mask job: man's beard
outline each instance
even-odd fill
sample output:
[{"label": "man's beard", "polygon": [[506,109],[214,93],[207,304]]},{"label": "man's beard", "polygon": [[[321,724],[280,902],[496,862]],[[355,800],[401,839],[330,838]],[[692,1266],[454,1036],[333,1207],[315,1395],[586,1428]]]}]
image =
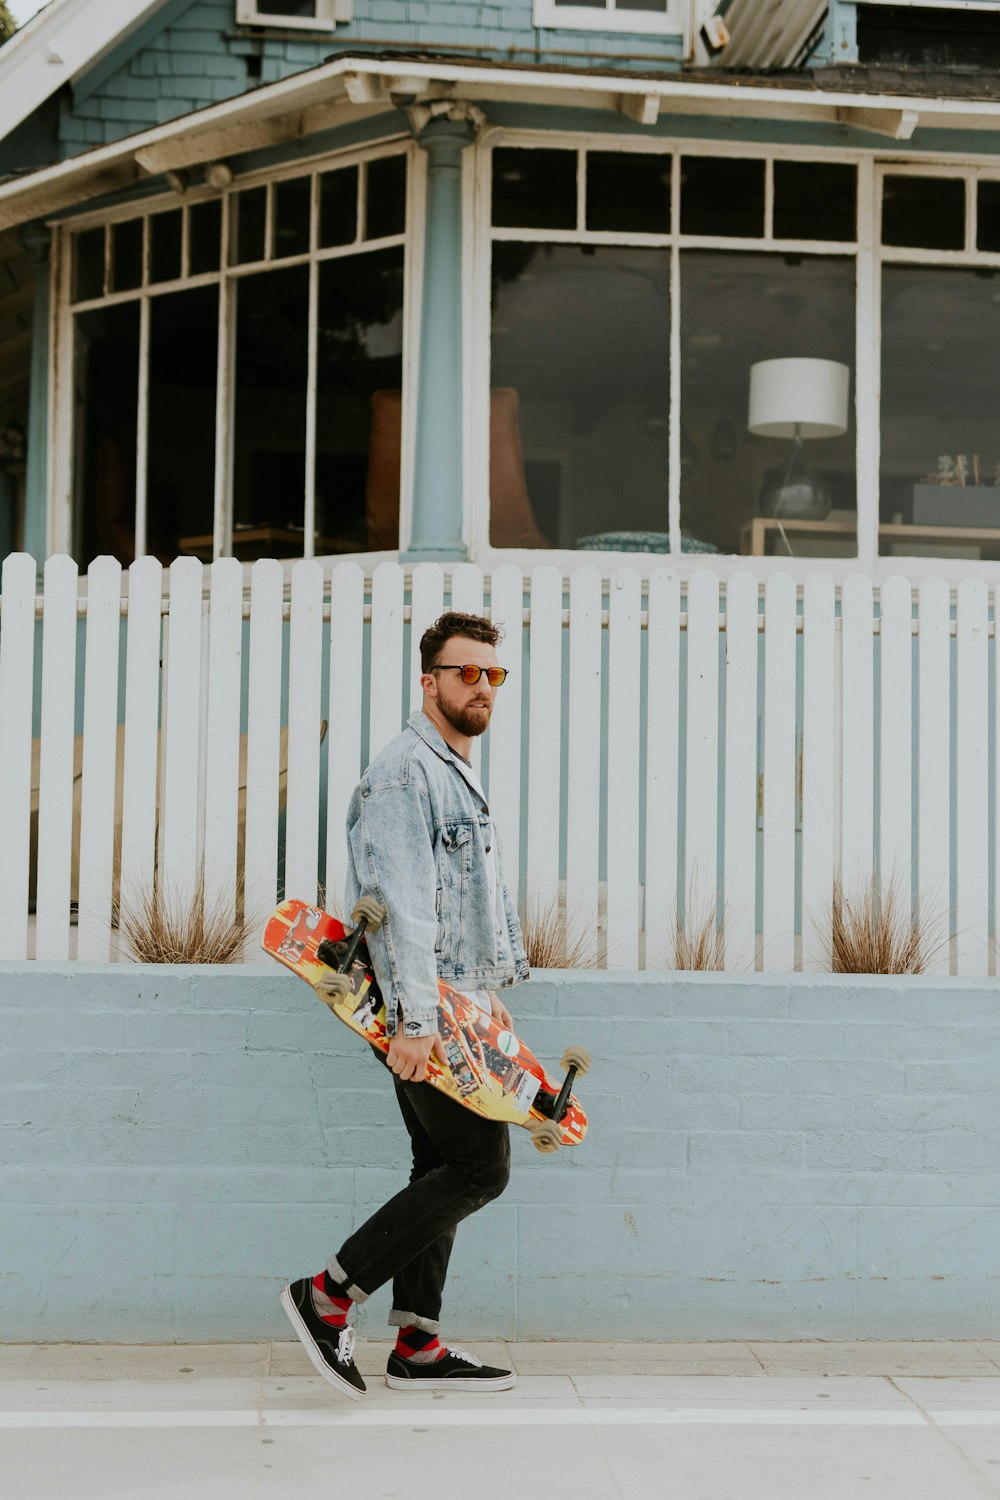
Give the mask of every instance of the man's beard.
[{"label": "man's beard", "polygon": [[485,705],[485,713],[481,709],[474,713],[471,705],[460,708],[452,706],[439,697],[438,705],[441,712],[449,724],[465,737],[476,737],[482,734],[489,725],[492,709],[490,705]]}]

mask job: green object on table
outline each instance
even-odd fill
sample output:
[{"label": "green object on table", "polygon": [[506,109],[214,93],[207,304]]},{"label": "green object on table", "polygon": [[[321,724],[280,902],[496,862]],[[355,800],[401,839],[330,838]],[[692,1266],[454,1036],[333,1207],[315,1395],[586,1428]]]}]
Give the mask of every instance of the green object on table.
[{"label": "green object on table", "polygon": [[[632,553],[671,553],[669,533],[649,531],[611,531],[578,538],[576,544],[578,550],[618,551]],[[714,544],[690,537],[681,537],[681,550],[682,554],[715,553],[719,550]]]}]

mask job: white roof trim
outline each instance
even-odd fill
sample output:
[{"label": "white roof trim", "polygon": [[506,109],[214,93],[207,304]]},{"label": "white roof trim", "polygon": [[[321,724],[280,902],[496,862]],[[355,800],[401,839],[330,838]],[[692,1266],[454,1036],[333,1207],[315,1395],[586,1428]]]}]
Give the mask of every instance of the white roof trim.
[{"label": "white roof trim", "polygon": [[[0,230],[130,186],[148,176],[296,139],[339,124],[392,111],[391,93],[402,92],[419,100],[411,113],[415,126],[430,115],[420,100],[467,97],[483,104],[500,101],[613,110],[645,124],[672,115],[723,116],[855,125],[894,140],[909,139],[918,125],[939,129],[1000,131],[1000,102],[705,82],[679,76],[659,79],[559,70],[506,68],[439,61],[421,62],[347,56],[78,156],[0,184]],[[65,8],[95,0],[55,0]]]},{"label": "white roof trim", "polygon": [[166,0],[120,0],[52,0],[0,48],[0,98],[3,102],[1,135],[8,134],[62,86],[75,80],[148,19]]}]

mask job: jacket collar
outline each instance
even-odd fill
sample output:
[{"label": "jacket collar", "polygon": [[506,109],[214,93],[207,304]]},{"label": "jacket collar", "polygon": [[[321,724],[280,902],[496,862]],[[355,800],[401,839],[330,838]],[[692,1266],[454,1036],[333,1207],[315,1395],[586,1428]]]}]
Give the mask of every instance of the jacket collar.
[{"label": "jacket collar", "polygon": [[438,730],[422,711],[418,710],[410,716],[407,722],[408,727],[414,731],[440,758],[454,765],[451,748],[447,744]]}]

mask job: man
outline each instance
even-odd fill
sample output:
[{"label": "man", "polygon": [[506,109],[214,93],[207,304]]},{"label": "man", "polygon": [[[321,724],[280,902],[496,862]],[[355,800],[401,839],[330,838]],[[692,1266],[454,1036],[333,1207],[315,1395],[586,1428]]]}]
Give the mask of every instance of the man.
[{"label": "man", "polygon": [[388,914],[368,938],[372,964],[384,1000],[391,1041],[386,1060],[412,1147],[411,1182],[348,1238],[323,1272],[285,1287],[281,1302],[318,1373],[338,1389],[359,1400],[366,1388],[353,1360],[354,1331],[347,1322],[350,1309],[391,1278],[394,1298],[389,1321],[399,1332],[386,1372],[386,1384],[399,1388],[498,1390],[515,1384],[513,1372],[489,1367],[438,1339],[442,1294],[458,1222],[501,1194],[509,1180],[509,1127],[475,1115],[424,1082],[431,1053],[444,1062],[437,1020],[438,977],[476,998],[506,1029],[512,1025],[508,1009],[492,992],[529,978],[517,912],[502,873],[499,837],[470,759],[473,741],[486,730],[506,671],[497,664],[498,629],[483,617],[451,612],[442,615],[421,637],[422,710],[372,762],[352,796],[347,822],[349,857],[345,907],[350,913],[361,895],[378,900]]}]

